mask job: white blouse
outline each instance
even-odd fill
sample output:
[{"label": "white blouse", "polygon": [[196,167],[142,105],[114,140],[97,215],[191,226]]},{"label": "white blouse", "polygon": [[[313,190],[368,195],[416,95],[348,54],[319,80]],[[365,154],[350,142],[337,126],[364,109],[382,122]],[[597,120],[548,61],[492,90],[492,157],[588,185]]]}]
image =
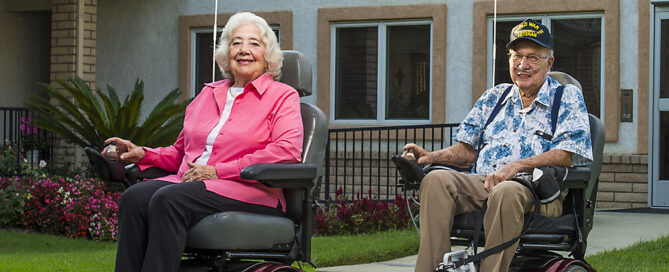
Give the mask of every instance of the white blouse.
[{"label": "white blouse", "polygon": [[214,142],[221,129],[229,117],[233,103],[236,97],[242,93],[244,89],[243,87],[230,87],[227,93],[227,97],[225,106],[218,123],[211,131],[208,136],[206,142],[206,146],[205,150],[201,156],[195,161],[195,164],[207,164],[211,154],[213,147]]}]

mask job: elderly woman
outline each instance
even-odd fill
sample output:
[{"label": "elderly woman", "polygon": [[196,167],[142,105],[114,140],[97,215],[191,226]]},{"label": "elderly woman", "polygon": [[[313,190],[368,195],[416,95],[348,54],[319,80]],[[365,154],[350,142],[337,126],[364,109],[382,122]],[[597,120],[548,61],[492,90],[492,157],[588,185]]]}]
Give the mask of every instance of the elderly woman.
[{"label": "elderly woman", "polygon": [[136,184],[128,188],[122,195],[119,206],[119,238],[115,271],[177,271],[184,248],[189,228],[208,215],[224,211],[243,211],[271,215],[283,215],[285,211],[285,201],[282,190],[267,187],[255,181],[241,180],[240,171],[245,167],[255,163],[300,162],[303,133],[298,94],[294,89],[278,81],[283,57],[274,34],[263,19],[251,13],[238,13],[230,18],[223,30],[222,37],[216,49],[216,60],[226,79],[208,84],[186,109],[183,129],[173,146],[158,148],[138,147],[129,141],[117,138],[106,139],[106,144],[116,140],[118,160],[136,163],[143,169],[153,166],[165,169],[176,174]]}]

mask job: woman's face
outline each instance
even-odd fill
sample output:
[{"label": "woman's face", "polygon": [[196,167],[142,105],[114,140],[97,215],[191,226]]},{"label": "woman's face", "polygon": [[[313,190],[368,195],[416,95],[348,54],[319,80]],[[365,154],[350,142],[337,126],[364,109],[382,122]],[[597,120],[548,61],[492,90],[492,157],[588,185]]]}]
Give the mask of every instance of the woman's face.
[{"label": "woman's face", "polygon": [[248,23],[240,26],[233,30],[231,41],[229,48],[229,63],[234,82],[234,87],[243,87],[248,83],[252,81],[264,73],[267,67],[265,59],[265,45],[262,41],[260,31],[253,23]]}]

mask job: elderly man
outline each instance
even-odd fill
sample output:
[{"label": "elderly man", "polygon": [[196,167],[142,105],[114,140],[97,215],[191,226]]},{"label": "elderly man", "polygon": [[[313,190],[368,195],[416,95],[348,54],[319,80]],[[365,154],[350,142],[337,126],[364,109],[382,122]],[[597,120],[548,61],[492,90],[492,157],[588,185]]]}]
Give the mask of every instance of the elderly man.
[{"label": "elderly man", "polygon": [[[546,26],[529,19],[513,28],[510,41],[507,45],[511,78],[514,84],[500,84],[486,91],[465,118],[454,137],[456,144],[443,150],[429,152],[414,144],[405,145],[403,157],[421,164],[448,164],[463,168],[473,166],[472,174],[442,170],[433,171],[426,175],[420,186],[420,223],[421,239],[415,271],[422,272],[433,271],[442,260],[444,254],[451,251],[450,232],[454,215],[480,210],[486,198],[488,206],[483,222],[486,238],[486,250],[521,235],[525,215],[533,209],[534,201],[531,191],[520,183],[509,180],[520,172],[530,172],[535,168],[552,165],[570,166],[573,157],[581,157],[591,160],[592,156],[587,110],[580,90],[575,85],[567,85],[561,88],[557,81],[547,76],[555,59],[552,51],[553,39]],[[482,260],[480,271],[507,271],[518,243]],[[561,200],[541,205],[541,213],[555,217],[563,213]],[[551,117],[551,106],[555,100],[559,105],[556,128],[552,132]],[[561,99],[555,95],[558,89],[562,89]],[[500,109],[493,115],[495,106]]]}]

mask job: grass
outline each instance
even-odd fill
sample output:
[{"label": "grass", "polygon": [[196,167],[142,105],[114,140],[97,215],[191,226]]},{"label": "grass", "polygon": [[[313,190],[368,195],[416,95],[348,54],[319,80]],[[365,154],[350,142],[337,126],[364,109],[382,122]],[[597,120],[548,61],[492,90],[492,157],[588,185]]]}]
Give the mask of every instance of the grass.
[{"label": "grass", "polygon": [[[112,271],[114,266],[116,247],[116,243],[108,242],[97,242],[80,239],[70,239],[57,236],[4,230],[0,230],[0,272],[13,271],[28,271],[32,272],[45,271]],[[348,264],[357,264],[391,259],[416,254],[418,246],[418,235],[415,230],[403,230],[364,235],[331,237],[313,237],[312,242],[312,261],[320,267]],[[315,269],[302,265],[304,269],[311,272],[317,271]]]},{"label": "grass", "polygon": [[[13,271],[113,271],[115,256],[116,244],[109,242],[96,242],[78,239],[69,239],[57,236],[4,230],[0,230],[0,272]],[[418,234],[413,230],[403,230],[364,235],[329,237],[314,237],[312,241],[312,259],[319,267],[375,262],[416,254],[418,246]],[[627,248],[602,252],[586,257],[587,261],[598,271],[615,272],[644,272],[669,271],[669,235],[657,240],[637,243]],[[311,268],[306,268],[307,271],[316,272]]]},{"label": "grass", "polygon": [[598,271],[615,272],[627,272],[631,271],[638,272],[656,272],[669,271],[669,236],[665,236],[653,241],[638,242],[626,248],[606,251],[595,254],[590,256],[586,256],[586,260]]},{"label": "grass", "polygon": [[348,264],[356,264],[383,261],[415,254],[417,253],[419,244],[419,235],[414,229],[409,230],[401,230],[362,235],[348,236],[324,237],[314,237],[312,241],[312,261],[320,267]]},{"label": "grass", "polygon": [[5,272],[10,271],[14,272],[53,271],[111,271],[114,265],[116,244],[109,242],[102,242],[98,243],[93,241],[80,239],[70,239],[58,236],[13,231],[1,230],[0,235],[0,271]]}]

